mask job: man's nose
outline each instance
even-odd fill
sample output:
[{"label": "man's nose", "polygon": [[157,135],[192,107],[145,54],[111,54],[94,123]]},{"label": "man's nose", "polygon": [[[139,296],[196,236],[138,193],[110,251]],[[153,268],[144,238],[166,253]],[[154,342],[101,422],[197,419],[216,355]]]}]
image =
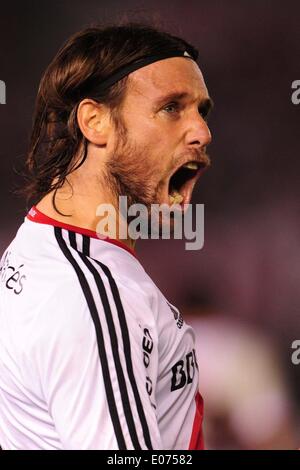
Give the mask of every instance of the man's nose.
[{"label": "man's nose", "polygon": [[204,118],[200,115],[198,111],[197,111],[190,114],[189,119],[187,125],[186,140],[187,146],[202,149],[210,144],[212,139],[211,133],[207,124]]}]

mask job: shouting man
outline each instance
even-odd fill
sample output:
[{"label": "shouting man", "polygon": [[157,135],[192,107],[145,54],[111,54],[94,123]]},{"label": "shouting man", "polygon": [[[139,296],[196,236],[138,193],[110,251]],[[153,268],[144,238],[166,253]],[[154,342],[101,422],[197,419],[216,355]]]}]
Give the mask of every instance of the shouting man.
[{"label": "shouting man", "polygon": [[[99,205],[106,204],[117,209],[119,196],[127,196],[128,206],[142,203],[149,213],[153,204],[176,205],[184,213],[184,205],[189,204],[194,184],[210,163],[205,149],[212,139],[205,119],[212,105],[197,61],[198,51],[184,40],[151,27],[137,24],[88,28],[72,36],[56,55],[44,74],[38,91],[32,135],[26,162],[28,177],[23,191],[31,208],[1,261],[0,338],[0,444],[6,449],[203,449],[202,427],[203,405],[198,389],[198,365],[195,355],[193,330],[184,322],[180,313],[163,295],[144,270],[134,252],[134,240],[129,236],[121,240],[116,230],[114,238],[98,231]],[[121,210],[116,210],[116,227],[129,223]]]}]

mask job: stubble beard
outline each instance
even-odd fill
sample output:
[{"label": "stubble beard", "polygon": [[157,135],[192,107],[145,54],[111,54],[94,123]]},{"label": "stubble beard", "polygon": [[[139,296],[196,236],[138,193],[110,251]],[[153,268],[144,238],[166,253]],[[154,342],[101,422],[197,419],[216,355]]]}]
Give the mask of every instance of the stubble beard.
[{"label": "stubble beard", "polygon": [[[118,138],[115,147],[107,161],[104,178],[104,182],[112,195],[116,209],[119,210],[119,196],[127,196],[127,208],[134,204],[142,204],[147,208],[148,218],[148,224],[150,229],[151,208],[153,204],[160,204],[160,195],[162,191],[164,183],[163,179],[160,179],[157,173],[157,168],[151,166],[149,155],[150,149],[146,146],[140,147],[135,142],[131,142],[126,129],[123,125],[118,134]],[[130,222],[130,217],[127,217],[127,221]]]},{"label": "stubble beard", "polygon": [[128,216],[119,205],[119,196],[127,196],[127,209],[134,204],[141,204],[147,208],[147,219],[146,224],[148,232],[147,235],[151,234],[152,229],[161,236],[163,227],[166,222],[170,225],[170,232],[172,235],[174,227],[173,220],[165,219],[161,212],[158,212],[161,201],[161,196],[163,188],[166,183],[158,168],[151,166],[150,153],[152,149],[148,146],[141,146],[130,140],[127,130],[123,123],[118,123],[118,139],[114,148],[106,163],[104,179],[113,200],[116,212],[119,213],[128,224],[134,217]]}]

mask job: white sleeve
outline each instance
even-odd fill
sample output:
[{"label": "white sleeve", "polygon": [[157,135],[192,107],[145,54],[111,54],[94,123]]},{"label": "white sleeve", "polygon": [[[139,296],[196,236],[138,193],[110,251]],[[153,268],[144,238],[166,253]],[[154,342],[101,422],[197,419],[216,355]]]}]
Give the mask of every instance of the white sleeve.
[{"label": "white sleeve", "polygon": [[143,331],[135,320],[135,314],[121,309],[123,304],[127,307],[132,303],[126,298],[123,303],[119,295],[113,292],[106,278],[101,289],[89,279],[88,286],[83,290],[77,281],[67,283],[48,299],[46,310],[40,315],[38,344],[35,359],[42,390],[56,430],[64,449],[162,449],[155,408],[146,389],[146,373],[142,351]]}]

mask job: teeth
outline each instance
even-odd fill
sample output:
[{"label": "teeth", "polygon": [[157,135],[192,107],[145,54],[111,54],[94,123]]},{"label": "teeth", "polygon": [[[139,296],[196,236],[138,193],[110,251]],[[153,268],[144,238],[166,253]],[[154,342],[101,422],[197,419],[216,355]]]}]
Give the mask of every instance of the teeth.
[{"label": "teeth", "polygon": [[171,204],[180,204],[183,200],[183,196],[178,193],[174,188],[169,196],[170,205]]},{"label": "teeth", "polygon": [[184,163],[183,167],[186,168],[193,170],[197,170],[198,168],[198,167],[197,163],[193,162],[189,162],[185,164]]}]

